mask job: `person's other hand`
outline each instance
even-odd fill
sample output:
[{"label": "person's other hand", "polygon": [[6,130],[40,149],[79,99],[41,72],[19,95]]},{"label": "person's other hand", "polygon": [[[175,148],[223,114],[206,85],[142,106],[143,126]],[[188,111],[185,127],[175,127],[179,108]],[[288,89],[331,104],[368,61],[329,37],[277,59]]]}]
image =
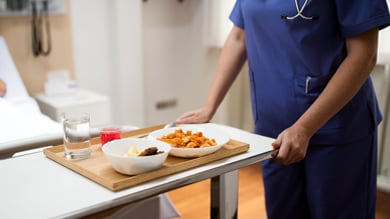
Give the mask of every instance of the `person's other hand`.
[{"label": "person's other hand", "polygon": [[178,124],[183,124],[188,123],[186,124],[195,123],[202,123],[209,122],[213,114],[211,110],[209,110],[205,107],[192,111],[184,113],[184,114],[177,118],[175,122]]},{"label": "person's other hand", "polygon": [[4,81],[2,80],[0,80],[0,97],[2,97],[6,94],[7,88],[7,87]]},{"label": "person's other hand", "polygon": [[300,161],[304,159],[306,155],[310,137],[306,132],[304,128],[297,126],[291,126],[278,135],[277,139],[271,144],[275,148],[279,148],[279,152],[273,159],[276,161],[281,163],[285,165],[289,165]]}]

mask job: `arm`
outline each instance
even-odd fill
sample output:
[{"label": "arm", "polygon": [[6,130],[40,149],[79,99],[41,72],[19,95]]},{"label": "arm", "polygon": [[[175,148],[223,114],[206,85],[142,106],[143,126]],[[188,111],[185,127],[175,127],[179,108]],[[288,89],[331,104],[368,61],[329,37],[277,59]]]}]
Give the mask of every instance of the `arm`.
[{"label": "arm", "polygon": [[228,37],[225,43],[220,56],[215,74],[207,97],[205,103],[203,107],[197,110],[190,112],[186,113],[179,117],[176,121],[178,123],[197,123],[208,122],[212,118],[216,111],[241,69],[246,59],[245,32],[241,29],[235,26],[234,26],[230,32]]},{"label": "arm", "polygon": [[290,127],[282,132],[273,144],[275,148],[280,147],[279,154],[275,159],[280,162],[287,165],[302,160],[305,156],[310,138],[330,119],[348,103],[358,91],[368,78],[376,63],[377,47],[378,29],[373,29],[357,36],[346,39],[347,56],[341,64],[334,75],[331,79],[322,93],[318,98],[300,118]]}]

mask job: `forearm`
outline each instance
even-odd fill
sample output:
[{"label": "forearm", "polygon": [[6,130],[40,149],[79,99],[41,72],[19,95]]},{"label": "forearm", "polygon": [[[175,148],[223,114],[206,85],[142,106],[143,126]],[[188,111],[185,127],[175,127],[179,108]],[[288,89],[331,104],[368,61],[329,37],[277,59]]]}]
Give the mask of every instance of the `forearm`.
[{"label": "forearm", "polygon": [[311,136],[348,103],[358,91],[368,78],[373,68],[376,63],[378,30],[371,30],[354,38],[347,39],[347,56],[335,73],[322,93],[312,105],[299,119],[299,120],[294,124],[303,128],[308,136]]},{"label": "forearm", "polygon": [[233,27],[229,35],[221,52],[216,71],[205,103],[205,107],[211,111],[211,115],[213,115],[222,101],[241,69],[246,60],[245,37],[244,31],[237,27]]}]

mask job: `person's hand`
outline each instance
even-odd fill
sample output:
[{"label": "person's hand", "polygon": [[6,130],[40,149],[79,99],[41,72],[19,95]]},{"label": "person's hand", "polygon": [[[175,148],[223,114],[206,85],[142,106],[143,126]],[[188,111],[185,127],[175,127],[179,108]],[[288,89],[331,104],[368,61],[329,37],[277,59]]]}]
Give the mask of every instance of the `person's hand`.
[{"label": "person's hand", "polygon": [[0,97],[2,97],[6,94],[7,88],[7,87],[4,81],[2,80],[0,80]]},{"label": "person's hand", "polygon": [[304,128],[297,126],[291,126],[279,134],[277,138],[271,145],[276,149],[277,147],[279,151],[275,157],[273,157],[274,160],[281,163],[285,165],[289,165],[303,160],[306,155],[309,142],[311,136],[307,134],[306,130]]},{"label": "person's hand", "polygon": [[210,110],[205,107],[198,109],[193,111],[187,112],[182,115],[178,118],[177,118],[175,122],[178,124],[183,124],[198,123],[202,123],[209,122],[212,117],[213,113],[212,110]]}]

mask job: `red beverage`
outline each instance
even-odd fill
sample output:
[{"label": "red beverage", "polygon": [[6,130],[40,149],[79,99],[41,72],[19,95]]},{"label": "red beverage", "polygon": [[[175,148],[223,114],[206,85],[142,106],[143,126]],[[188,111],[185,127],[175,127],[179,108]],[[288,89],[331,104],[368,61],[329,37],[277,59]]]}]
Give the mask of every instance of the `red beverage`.
[{"label": "red beverage", "polygon": [[106,143],[113,140],[122,138],[121,137],[121,132],[119,128],[104,128],[100,133],[101,144],[102,146]]}]

